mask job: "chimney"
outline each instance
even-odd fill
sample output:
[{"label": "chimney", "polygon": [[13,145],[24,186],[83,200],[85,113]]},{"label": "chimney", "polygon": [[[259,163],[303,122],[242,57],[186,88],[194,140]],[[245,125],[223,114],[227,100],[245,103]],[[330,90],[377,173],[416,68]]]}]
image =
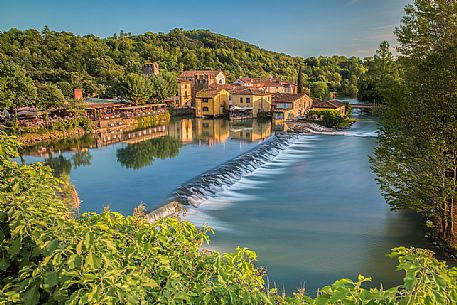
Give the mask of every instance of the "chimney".
[{"label": "chimney", "polygon": [[74,99],[76,100],[80,100],[83,99],[83,89],[79,88],[74,88],[73,91],[74,95]]}]

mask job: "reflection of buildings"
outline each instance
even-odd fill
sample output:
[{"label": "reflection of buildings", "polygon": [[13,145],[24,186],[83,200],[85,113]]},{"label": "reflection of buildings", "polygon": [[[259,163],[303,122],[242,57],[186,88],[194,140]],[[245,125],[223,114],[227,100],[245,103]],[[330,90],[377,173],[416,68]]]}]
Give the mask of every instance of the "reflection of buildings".
[{"label": "reflection of buildings", "polygon": [[154,127],[138,130],[133,130],[129,131],[123,130],[115,130],[98,133],[94,134],[94,141],[90,147],[93,148],[97,148],[113,144],[119,142],[136,143],[155,138],[166,136],[167,134],[166,126],[158,126]]},{"label": "reflection of buildings", "polygon": [[211,146],[220,143],[224,143],[230,138],[243,141],[253,142],[265,139],[271,136],[272,132],[272,125],[270,121],[263,121],[251,120],[237,121],[236,123],[223,119],[184,119],[173,121],[171,121],[168,127],[168,135],[177,139],[183,144],[197,143],[203,145],[207,145]]},{"label": "reflection of buildings", "polygon": [[195,119],[195,139],[200,143],[204,143],[210,146],[214,145],[221,142],[223,143],[226,142],[230,135],[230,128],[228,120],[219,119],[213,120]]},{"label": "reflection of buildings", "polygon": [[191,119],[182,119],[180,120],[174,121],[169,123],[168,130],[168,135],[177,139],[183,144],[190,143],[193,141],[193,120]]},{"label": "reflection of buildings", "polygon": [[228,120],[218,119],[191,119],[186,118],[170,122],[168,129],[168,135],[179,140],[182,144],[195,143],[210,145],[210,146],[218,143],[227,141],[230,135],[230,126]]},{"label": "reflection of buildings", "polygon": [[242,140],[245,141],[252,142],[266,139],[271,136],[272,130],[272,126],[270,121],[262,122],[258,122],[257,120],[253,120],[250,124],[236,124],[232,125],[231,129],[231,133],[230,135],[232,139]]}]

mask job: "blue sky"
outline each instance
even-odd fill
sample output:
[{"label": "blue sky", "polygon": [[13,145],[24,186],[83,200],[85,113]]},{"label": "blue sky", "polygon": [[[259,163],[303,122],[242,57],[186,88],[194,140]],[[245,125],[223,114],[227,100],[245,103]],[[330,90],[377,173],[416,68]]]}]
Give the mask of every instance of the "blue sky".
[{"label": "blue sky", "polygon": [[386,40],[395,45],[393,30],[398,25],[403,14],[403,7],[411,0],[262,0],[243,0],[220,1],[194,0],[181,1],[167,0],[162,1],[150,0],[127,1],[111,0],[78,0],[44,0],[0,0],[0,30],[5,31],[13,27],[21,29],[35,28],[40,30],[46,25],[57,31],[69,31],[82,35],[91,33],[104,37],[123,30],[135,34],[147,32],[167,32],[173,28],[196,29],[208,29],[214,32],[237,38],[254,44],[266,49],[303,57],[323,55],[369,56],[373,54],[381,41]]}]

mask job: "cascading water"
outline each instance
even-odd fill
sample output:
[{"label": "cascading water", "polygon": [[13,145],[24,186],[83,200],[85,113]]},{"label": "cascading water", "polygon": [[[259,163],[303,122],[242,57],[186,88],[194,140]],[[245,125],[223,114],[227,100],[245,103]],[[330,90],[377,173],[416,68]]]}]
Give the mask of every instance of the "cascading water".
[{"label": "cascading water", "polygon": [[230,186],[234,184],[246,175],[251,173],[276,157],[280,151],[284,150],[298,139],[299,135],[287,134],[275,136],[264,142],[252,150],[240,156],[233,159],[218,167],[208,171],[201,175],[193,179],[179,188],[176,192],[176,200],[185,205],[190,205],[197,206],[204,200],[215,196],[220,192],[226,189]]}]

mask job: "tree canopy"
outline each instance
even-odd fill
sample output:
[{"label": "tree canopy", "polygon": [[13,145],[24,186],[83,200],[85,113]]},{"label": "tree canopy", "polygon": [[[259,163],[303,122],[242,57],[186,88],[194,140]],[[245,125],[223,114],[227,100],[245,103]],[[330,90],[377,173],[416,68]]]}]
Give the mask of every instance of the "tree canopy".
[{"label": "tree canopy", "polygon": [[388,42],[385,41],[381,43],[379,48],[373,58],[366,61],[367,71],[359,80],[358,87],[358,98],[365,101],[374,102],[382,104],[384,103],[384,99],[390,95],[389,91],[398,86],[401,81],[401,70],[399,65],[393,56]]},{"label": "tree canopy", "polygon": [[[452,247],[457,248],[457,92],[457,50],[456,37],[449,34],[457,32],[457,22],[448,22],[456,19],[457,13],[456,1],[436,0],[416,0],[414,4],[406,7],[406,14],[401,25],[396,32],[399,38],[401,56],[396,63],[404,70],[401,81],[390,86],[388,90],[380,91],[385,105],[380,110],[382,127],[377,148],[373,160],[373,168],[376,173],[383,192],[388,202],[395,208],[409,208],[420,212],[430,221],[442,238]],[[384,74],[382,81],[389,80],[391,75]],[[432,30],[430,25],[437,25]]]}]

